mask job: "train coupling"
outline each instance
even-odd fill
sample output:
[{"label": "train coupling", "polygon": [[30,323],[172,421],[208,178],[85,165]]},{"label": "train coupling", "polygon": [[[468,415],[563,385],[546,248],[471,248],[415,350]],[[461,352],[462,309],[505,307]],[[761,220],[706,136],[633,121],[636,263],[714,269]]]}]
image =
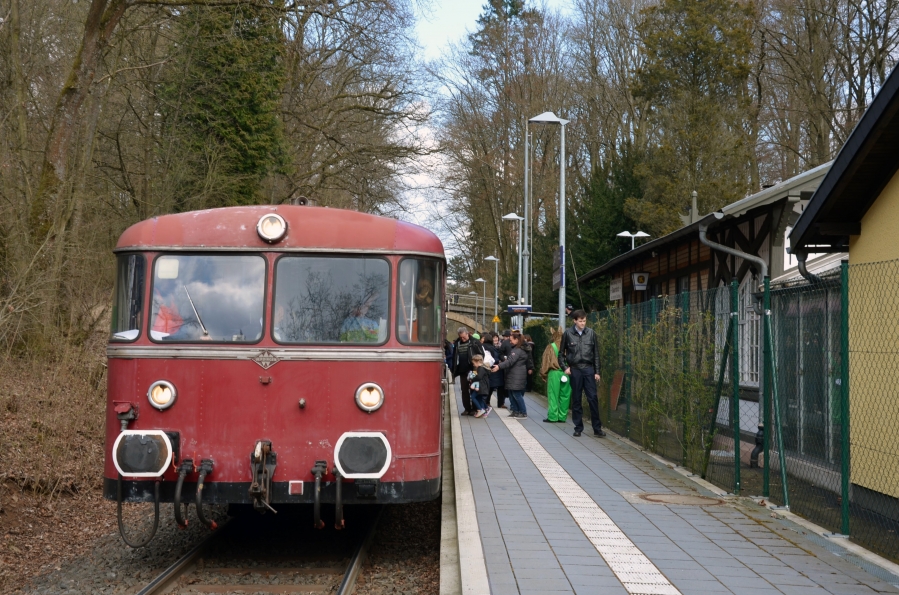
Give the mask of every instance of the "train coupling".
[{"label": "train coupling", "polygon": [[277,515],[277,511],[270,505],[271,491],[271,482],[277,463],[277,454],[272,451],[271,441],[265,440],[258,440],[251,455],[251,471],[253,480],[249,490],[249,494],[253,501],[253,508],[262,515],[268,510]]}]

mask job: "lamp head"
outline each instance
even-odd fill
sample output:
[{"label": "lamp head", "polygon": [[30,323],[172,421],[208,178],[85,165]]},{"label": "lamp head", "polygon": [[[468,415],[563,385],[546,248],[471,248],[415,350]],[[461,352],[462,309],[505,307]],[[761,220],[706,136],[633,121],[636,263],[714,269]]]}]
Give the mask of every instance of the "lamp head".
[{"label": "lamp head", "polygon": [[615,235],[618,237],[633,237],[635,236],[628,231],[624,231],[617,234]]},{"label": "lamp head", "polygon": [[650,234],[640,231],[639,231],[632,237],[639,238],[651,237]]},{"label": "lamp head", "polygon": [[499,259],[491,255],[492,256],[485,257],[484,261],[499,261]]},{"label": "lamp head", "polygon": [[557,117],[552,111],[548,111],[541,114],[530,119],[529,122],[534,123],[557,124],[564,126],[570,121]]},{"label": "lamp head", "polygon": [[515,213],[513,213],[515,212],[504,215],[501,220],[510,221],[520,221],[524,219],[523,217],[519,216]]}]

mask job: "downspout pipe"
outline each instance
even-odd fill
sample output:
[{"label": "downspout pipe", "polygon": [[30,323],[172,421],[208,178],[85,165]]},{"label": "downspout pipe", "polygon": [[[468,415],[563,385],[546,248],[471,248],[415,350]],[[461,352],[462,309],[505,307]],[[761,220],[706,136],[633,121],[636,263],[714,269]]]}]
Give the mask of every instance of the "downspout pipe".
[{"label": "downspout pipe", "polygon": [[[699,226],[699,238],[701,243],[708,246],[713,250],[721,251],[730,255],[747,260],[757,265],[760,270],[762,280],[768,276],[768,268],[767,264],[762,258],[748,254],[726,246],[708,240],[707,235],[708,225],[703,224]],[[715,212],[714,216],[718,219],[723,218],[723,214]]]},{"label": "downspout pipe", "polygon": [[797,258],[798,265],[798,269],[801,275],[811,283],[817,283],[821,282],[821,277],[811,273],[807,270],[806,263],[808,255],[805,251],[797,251],[795,254]]}]

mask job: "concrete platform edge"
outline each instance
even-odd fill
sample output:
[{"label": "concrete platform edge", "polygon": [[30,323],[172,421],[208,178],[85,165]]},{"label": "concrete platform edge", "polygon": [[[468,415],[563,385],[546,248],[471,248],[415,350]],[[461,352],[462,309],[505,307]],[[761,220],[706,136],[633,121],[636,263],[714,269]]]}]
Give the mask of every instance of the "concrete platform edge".
[{"label": "concrete platform edge", "polygon": [[[455,396],[454,384],[449,385],[449,412],[451,424],[453,463],[453,480],[455,484],[455,494],[460,573],[461,577],[461,592],[465,595],[490,595],[490,589],[482,543],[476,513],[475,504],[468,464],[464,445],[458,408]],[[463,567],[466,572],[460,572]]]},{"label": "concrete platform edge", "polygon": [[455,493],[455,484],[453,476],[453,456],[450,405],[451,394],[447,394],[446,401],[444,405],[444,423],[442,474],[441,544],[440,549],[440,584],[439,591],[440,595],[461,595],[461,577],[459,559],[459,548]]}]

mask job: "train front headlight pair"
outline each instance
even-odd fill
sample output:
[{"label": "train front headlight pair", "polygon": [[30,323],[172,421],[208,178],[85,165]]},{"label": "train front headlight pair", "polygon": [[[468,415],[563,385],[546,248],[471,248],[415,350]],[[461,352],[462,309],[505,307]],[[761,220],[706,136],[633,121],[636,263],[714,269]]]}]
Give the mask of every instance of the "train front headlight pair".
[{"label": "train front headlight pair", "polygon": [[363,410],[370,413],[377,410],[383,405],[384,399],[384,393],[379,385],[372,383],[365,383],[358,388],[355,395],[355,399],[358,407]]},{"label": "train front headlight pair", "polygon": [[[165,410],[173,405],[177,397],[177,390],[173,384],[165,380],[160,380],[151,384],[147,396],[151,406],[159,410]],[[355,399],[358,407],[367,412],[377,411],[384,403],[384,393],[380,386],[374,383],[365,383],[358,388],[355,394]]]}]

